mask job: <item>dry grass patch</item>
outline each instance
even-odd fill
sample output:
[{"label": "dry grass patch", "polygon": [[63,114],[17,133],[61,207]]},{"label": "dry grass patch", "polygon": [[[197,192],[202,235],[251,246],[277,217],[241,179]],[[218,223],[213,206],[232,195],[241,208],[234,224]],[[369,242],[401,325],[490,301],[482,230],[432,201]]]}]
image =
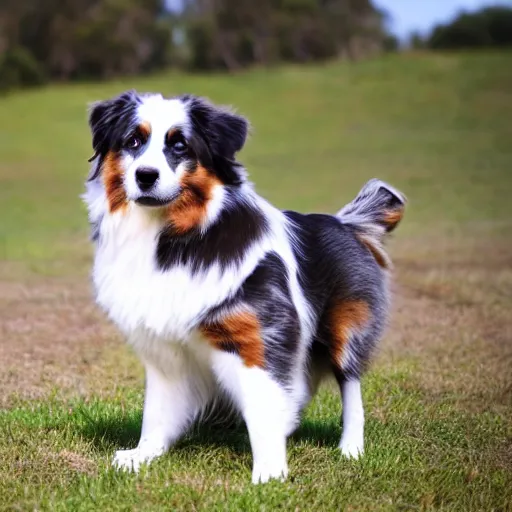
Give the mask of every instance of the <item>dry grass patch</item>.
[{"label": "dry grass patch", "polygon": [[31,278],[22,282],[0,281],[0,386],[3,391],[0,401],[0,405],[6,406],[14,397],[34,399],[42,397],[57,390],[61,393],[85,394],[90,390],[89,375],[102,365],[103,354],[117,339],[116,333],[105,321],[94,305],[87,279],[61,280],[54,278]]},{"label": "dry grass patch", "polygon": [[478,411],[493,410],[510,416],[512,403],[512,323],[509,318],[512,305],[512,241],[502,237],[488,235],[475,238],[471,232],[465,236],[452,238],[441,237],[419,241],[411,246],[409,241],[395,247],[396,289],[392,323],[383,347],[383,362],[410,357],[418,362],[415,376],[429,393],[455,392],[464,406]]}]

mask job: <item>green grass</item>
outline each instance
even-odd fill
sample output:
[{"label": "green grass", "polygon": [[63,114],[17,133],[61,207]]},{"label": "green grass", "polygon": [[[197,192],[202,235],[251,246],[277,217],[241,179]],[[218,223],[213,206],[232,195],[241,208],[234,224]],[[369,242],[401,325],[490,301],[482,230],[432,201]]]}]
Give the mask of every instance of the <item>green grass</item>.
[{"label": "green grass", "polygon": [[[365,397],[370,412],[367,418],[367,453],[361,461],[343,461],[336,447],[339,439],[339,400],[327,389],[322,392],[306,415],[299,430],[289,442],[291,479],[285,484],[275,482],[263,487],[250,485],[250,448],[244,428],[196,428],[171,453],[136,476],[118,473],[109,468],[105,455],[120,445],[132,445],[137,442],[141,417],[140,409],[142,398],[141,392],[124,392],[111,402],[102,400],[54,402],[17,408],[2,415],[2,423],[8,427],[0,444],[0,454],[11,475],[24,480],[12,488],[12,480],[0,484],[0,490],[12,504],[55,510],[104,510],[110,508],[147,510],[162,507],[182,509],[271,509],[275,507],[328,510],[341,509],[351,506],[354,510],[382,508],[416,508],[432,506],[456,510],[490,510],[492,505],[505,508],[511,478],[505,468],[496,469],[490,456],[506,439],[507,431],[503,421],[491,413],[475,416],[455,411],[447,406],[441,406],[407,385],[410,374],[394,372],[367,378]],[[23,446],[27,455],[21,458],[12,446]],[[371,412],[386,409],[385,419]]]},{"label": "green grass", "polygon": [[[512,53],[394,56],[360,63],[250,71],[236,76],[167,74],[104,84],[59,85],[0,98],[0,387],[3,391],[0,414],[0,508],[16,510],[227,510],[410,510],[512,510],[512,328],[509,321],[512,302]],[[91,260],[85,210],[79,202],[91,149],[85,105],[132,87],[171,94],[191,91],[234,106],[252,121],[253,135],[240,155],[259,191],[280,207],[333,212],[343,206],[371,176],[387,179],[409,196],[409,208],[391,247],[396,267],[396,304],[392,323],[374,367],[363,381],[367,418],[365,458],[347,462],[338,454],[340,401],[334,387],[326,386],[308,409],[298,432],[289,441],[290,479],[286,482],[253,487],[250,483],[251,458],[246,429],[197,426],[176,448],[137,476],[113,472],[108,465],[115,448],[135,446],[141,422],[142,378],[140,366],[91,306],[86,279]]]},{"label": "green grass", "polygon": [[87,103],[116,94],[127,88],[175,94],[186,91],[208,96],[216,102],[233,104],[252,121],[253,135],[240,156],[263,194],[282,207],[306,210],[335,210],[350,199],[365,179],[375,175],[391,181],[413,197],[404,228],[413,233],[420,227],[510,218],[509,198],[512,191],[510,171],[512,128],[511,74],[508,69],[509,55],[484,54],[480,56],[436,56],[396,57],[354,65],[329,65],[322,68],[298,67],[272,71],[261,70],[235,76],[193,76],[168,74],[149,78],[98,85],[55,86],[41,91],[20,93],[1,100],[2,137],[0,141],[2,186],[0,192],[0,205],[10,222],[1,224],[0,239],[5,258],[28,261],[51,260],[67,256],[70,236],[80,240],[84,229],[84,210],[77,207],[77,195],[81,192],[91,150],[85,108]]}]

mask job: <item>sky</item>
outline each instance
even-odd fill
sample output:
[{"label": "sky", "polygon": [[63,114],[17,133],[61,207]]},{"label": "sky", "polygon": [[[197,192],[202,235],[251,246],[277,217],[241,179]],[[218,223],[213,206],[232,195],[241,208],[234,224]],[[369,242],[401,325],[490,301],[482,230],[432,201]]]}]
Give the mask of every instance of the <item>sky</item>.
[{"label": "sky", "polygon": [[391,21],[389,27],[391,31],[401,39],[406,38],[413,31],[418,31],[422,34],[428,33],[433,26],[439,23],[447,22],[462,10],[472,11],[488,5],[507,5],[512,7],[512,0],[505,1],[505,0],[444,0],[374,0],[375,5],[386,10],[391,15]]}]

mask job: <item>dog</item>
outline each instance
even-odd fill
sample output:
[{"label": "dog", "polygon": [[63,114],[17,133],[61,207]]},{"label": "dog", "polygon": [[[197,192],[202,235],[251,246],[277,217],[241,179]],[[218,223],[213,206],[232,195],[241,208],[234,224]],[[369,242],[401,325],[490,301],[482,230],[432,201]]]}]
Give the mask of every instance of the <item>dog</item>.
[{"label": "dog", "polygon": [[364,416],[360,379],[385,325],[389,307],[388,278],[390,262],[382,243],[403,217],[405,198],[399,191],[377,179],[370,180],[353,200],[335,215],[298,213],[278,210],[256,193],[236,155],[246,142],[249,126],[246,118],[191,94],[172,98],[129,91],[109,100],[93,104],[88,113],[94,154],[84,193],[95,249],[92,277],[98,304],[123,333],[145,366],[145,394],[141,436],[137,448],[115,452],[114,466],[133,471],[166,452],[208,408],[227,401],[239,413],[247,426],[253,457],[252,482],[257,483],[287,478],[286,439],[297,428],[300,416],[324,377],[333,374],[341,390],[343,432],[339,447],[346,457],[358,457],[364,450]]}]

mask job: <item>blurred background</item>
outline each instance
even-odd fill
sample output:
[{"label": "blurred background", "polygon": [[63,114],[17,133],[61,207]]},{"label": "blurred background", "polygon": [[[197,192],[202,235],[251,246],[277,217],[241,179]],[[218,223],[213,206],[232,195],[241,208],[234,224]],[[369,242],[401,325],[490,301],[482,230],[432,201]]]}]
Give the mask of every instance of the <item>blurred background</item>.
[{"label": "blurred background", "polygon": [[[395,510],[400,509],[511,510],[512,478],[512,2],[466,0],[0,0],[0,461],[0,508],[18,510],[183,508],[196,510],[224,502],[234,509],[261,509],[264,504],[298,510]],[[364,383],[368,431],[367,456],[362,463],[341,463],[335,449],[340,433],[338,392],[327,386],[309,409],[298,436],[290,442],[291,485],[257,490],[248,486],[250,461],[246,432],[191,438],[142,477],[114,476],[106,470],[113,448],[137,443],[143,391],[143,374],[139,363],[95,306],[89,280],[92,253],[85,209],[80,200],[92,150],[86,112],[88,104],[132,88],[172,95],[186,92],[206,96],[216,103],[232,105],[252,122],[252,134],[240,156],[259,192],[281,208],[335,213],[372,177],[385,179],[409,196],[408,209],[389,246],[394,263],[392,320],[374,365]]]},{"label": "blurred background", "polygon": [[8,88],[57,81],[108,79],[118,75],[138,75],[169,68],[199,71],[235,71],[254,66],[270,66],[285,62],[308,63],[331,59],[356,60],[403,48],[452,49],[507,46],[511,44],[512,28],[510,2],[489,6],[483,0],[436,0],[412,3],[405,0],[295,0],[216,0],[3,0],[0,10],[0,88]]}]

